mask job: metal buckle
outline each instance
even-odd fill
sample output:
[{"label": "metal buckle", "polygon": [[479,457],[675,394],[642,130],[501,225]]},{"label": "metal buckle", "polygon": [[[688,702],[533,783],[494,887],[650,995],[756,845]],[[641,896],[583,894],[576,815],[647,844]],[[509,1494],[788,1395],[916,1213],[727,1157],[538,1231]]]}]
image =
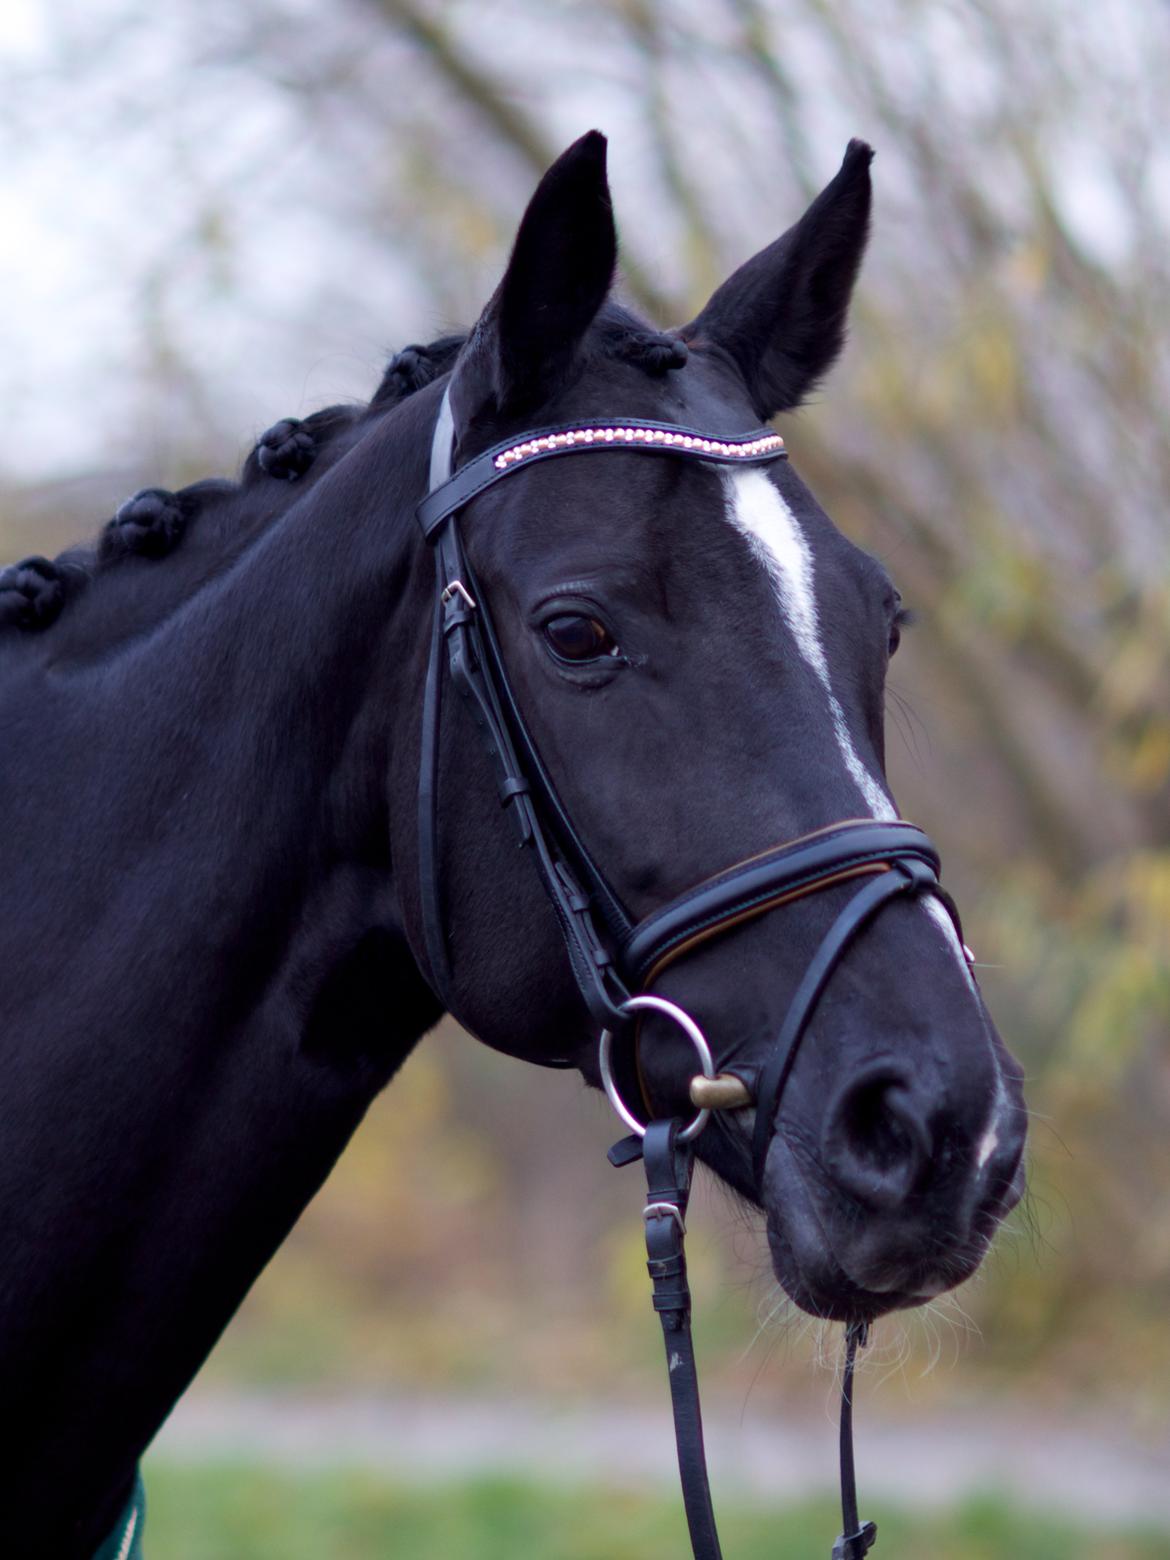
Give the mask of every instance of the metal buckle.
[{"label": "metal buckle", "polygon": [[[694,1046],[698,1055],[703,1078],[716,1077],[711,1051],[704,1035],[692,1017],[675,1004],[663,998],[648,994],[641,994],[629,998],[620,1005],[619,1011],[626,1015],[645,1010],[659,1012],[671,1019],[684,1031]],[[631,1113],[622,1099],[613,1076],[611,1061],[613,1032],[607,1029],[602,1031],[599,1041],[599,1068],[602,1082],[608,1099],[621,1120],[639,1137],[645,1136],[646,1126]],[[679,1141],[690,1142],[703,1130],[711,1116],[709,1108],[700,1108],[694,1117],[678,1134]]]},{"label": "metal buckle", "polygon": [[686,1229],[684,1220],[681,1210],[673,1203],[659,1201],[647,1203],[643,1210],[643,1218],[645,1223],[652,1217],[664,1216],[673,1217],[679,1229],[681,1235],[685,1237]]},{"label": "metal buckle", "polygon": [[478,605],[460,579],[451,580],[441,593],[440,602],[444,607],[449,603],[453,596],[459,595],[469,610],[476,610]]}]

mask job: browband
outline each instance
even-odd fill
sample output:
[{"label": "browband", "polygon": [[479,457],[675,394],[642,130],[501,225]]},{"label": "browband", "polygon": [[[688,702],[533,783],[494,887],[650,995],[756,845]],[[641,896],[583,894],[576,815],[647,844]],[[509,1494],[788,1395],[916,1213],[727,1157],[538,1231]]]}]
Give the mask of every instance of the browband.
[{"label": "browband", "polygon": [[[766,429],[729,439],[718,439],[684,426],[647,421],[619,424],[563,425],[532,431],[516,439],[502,441],[451,474],[450,443],[452,424],[449,401],[445,394],[432,448],[431,491],[419,504],[416,516],[428,541],[443,521],[478,495],[517,469],[555,456],[622,447],[660,452],[720,464],[755,464],[788,457],[782,437]],[[446,442],[446,469],[436,485],[436,457],[442,440]]]}]

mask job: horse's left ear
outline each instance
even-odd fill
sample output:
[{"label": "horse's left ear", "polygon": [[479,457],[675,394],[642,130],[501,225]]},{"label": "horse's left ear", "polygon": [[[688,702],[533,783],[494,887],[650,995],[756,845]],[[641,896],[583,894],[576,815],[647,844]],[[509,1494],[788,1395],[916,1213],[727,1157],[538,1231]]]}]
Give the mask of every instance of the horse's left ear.
[{"label": "horse's left ear", "polygon": [[451,389],[457,426],[483,414],[526,412],[550,397],[567,376],[582,339],[609,293],[616,261],[616,237],[606,173],[606,137],[593,130],[571,145],[544,174],[522,219],[504,278],[474,329],[457,366]]},{"label": "horse's left ear", "polygon": [[713,295],[704,309],[679,335],[699,350],[707,342],[729,353],[744,376],[757,413],[763,421],[800,403],[829,369],[843,346],[849,301],[867,241],[871,206],[870,164],[874,153],[864,141],[850,140],[840,171],[814,201],[802,218],[780,238],[739,268]]}]

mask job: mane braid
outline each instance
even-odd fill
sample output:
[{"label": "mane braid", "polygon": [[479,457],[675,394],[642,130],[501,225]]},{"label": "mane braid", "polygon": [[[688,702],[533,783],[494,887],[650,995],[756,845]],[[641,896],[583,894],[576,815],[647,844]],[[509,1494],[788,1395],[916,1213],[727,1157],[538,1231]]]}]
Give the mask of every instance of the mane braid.
[{"label": "mane braid", "polygon": [[57,622],[64,608],[89,586],[90,581],[130,557],[160,561],[180,550],[183,537],[204,511],[257,488],[270,499],[261,522],[266,529],[301,494],[298,485],[319,457],[334,441],[372,415],[386,411],[451,368],[467,336],[447,335],[430,344],[409,346],[393,357],[369,405],[333,405],[302,419],[283,419],[265,432],[245,459],[238,482],[223,478],[203,478],[175,492],[159,487],[143,488],[122,503],[112,518],[103,523],[97,542],[72,546],[53,560],[35,555],[0,569],[0,628],[40,632]]},{"label": "mane braid", "polygon": [[392,357],[370,404],[371,411],[395,404],[421,389],[452,368],[467,339],[467,332],[441,337],[427,346],[417,344],[406,347]]},{"label": "mane braid", "polygon": [[689,350],[685,342],[670,334],[636,329],[615,340],[611,348],[614,356],[641,368],[652,377],[663,377],[666,373],[684,368],[688,360]]},{"label": "mane braid", "polygon": [[104,566],[128,555],[161,559],[178,545],[190,514],[191,504],[179,495],[164,489],[154,487],[141,490],[123,503],[104,527],[98,540],[98,562]]},{"label": "mane braid", "polygon": [[270,478],[293,482],[305,475],[322,449],[338,434],[350,428],[366,414],[367,406],[339,404],[321,409],[304,419],[284,418],[265,431],[245,461],[240,480],[246,486]]},{"label": "mane braid", "polygon": [[[0,571],[0,626],[40,632],[56,622],[65,606],[83,591],[93,576],[100,576],[130,557],[160,561],[181,551],[183,538],[209,507],[222,507],[234,497],[242,501],[253,489],[268,500],[259,515],[235,505],[235,521],[267,529],[298,497],[322,455],[368,418],[390,410],[452,369],[468,338],[464,332],[405,347],[391,358],[368,405],[330,405],[303,419],[283,418],[264,432],[246,458],[238,480],[206,478],[174,492],[158,487],[144,488],[123,503],[102,528],[96,545],[71,548],[54,560],[34,556]],[[631,311],[611,302],[597,323],[596,345],[603,355],[631,364],[655,378],[685,367],[689,349],[678,337],[649,329]]]},{"label": "mane braid", "polygon": [[84,583],[84,569],[67,567],[64,554],[61,560],[52,561],[34,554],[0,571],[0,627],[11,626],[24,630],[36,630],[48,627],[60,614],[72,585],[74,590]]}]

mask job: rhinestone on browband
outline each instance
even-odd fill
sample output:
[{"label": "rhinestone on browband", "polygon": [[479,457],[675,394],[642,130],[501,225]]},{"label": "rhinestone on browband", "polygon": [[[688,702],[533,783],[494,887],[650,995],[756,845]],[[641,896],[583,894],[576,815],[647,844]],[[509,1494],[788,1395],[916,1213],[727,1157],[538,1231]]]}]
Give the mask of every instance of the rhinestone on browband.
[{"label": "rhinestone on browband", "polygon": [[494,459],[495,468],[501,470],[550,450],[599,444],[621,444],[677,448],[729,458],[751,458],[784,450],[784,441],[779,435],[770,434],[741,442],[725,441],[675,432],[655,427],[633,426],[603,426],[572,429],[523,442],[502,451]]}]

